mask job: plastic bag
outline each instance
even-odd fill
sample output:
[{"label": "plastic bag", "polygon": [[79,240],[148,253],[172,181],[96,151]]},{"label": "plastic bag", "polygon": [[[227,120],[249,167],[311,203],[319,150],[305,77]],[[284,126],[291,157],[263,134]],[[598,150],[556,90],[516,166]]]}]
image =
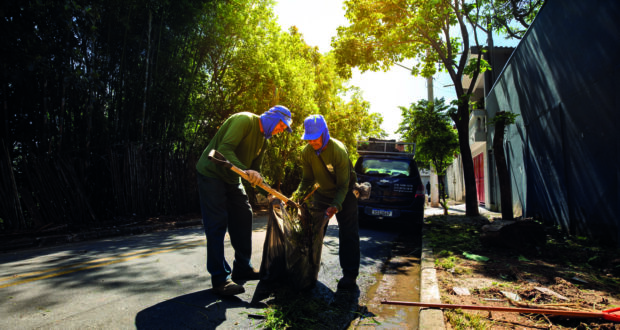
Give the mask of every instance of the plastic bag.
[{"label": "plastic bag", "polygon": [[318,213],[313,218],[305,203],[301,205],[297,214],[290,214],[280,200],[275,199],[270,202],[267,229],[263,252],[263,256],[260,268],[261,281],[271,281],[284,282],[299,290],[307,290],[314,287],[318,279],[318,274],[320,267],[323,240],[328,219],[323,218],[322,214]]}]

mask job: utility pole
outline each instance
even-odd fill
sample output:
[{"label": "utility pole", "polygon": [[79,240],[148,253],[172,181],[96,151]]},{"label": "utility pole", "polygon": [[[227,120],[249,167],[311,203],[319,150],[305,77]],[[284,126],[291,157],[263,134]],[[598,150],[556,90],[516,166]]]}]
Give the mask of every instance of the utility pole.
[{"label": "utility pole", "polygon": [[[438,177],[436,172],[432,164],[430,164],[430,178],[431,189],[430,193],[431,201],[431,207],[439,207],[439,200],[438,181]],[[427,78],[428,101],[434,104],[433,81],[433,76]]]}]

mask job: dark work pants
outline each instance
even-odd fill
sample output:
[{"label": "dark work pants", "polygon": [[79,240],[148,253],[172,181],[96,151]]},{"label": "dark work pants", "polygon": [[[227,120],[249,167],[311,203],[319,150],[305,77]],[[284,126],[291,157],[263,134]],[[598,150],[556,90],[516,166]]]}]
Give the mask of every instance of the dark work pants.
[{"label": "dark work pants", "polygon": [[[338,223],[339,235],[339,260],[344,276],[356,278],[359,274],[360,260],[360,243],[359,234],[358,211],[357,199],[353,193],[349,190],[342,205],[342,210],[338,212],[335,216]],[[315,193],[314,197],[315,204],[312,212],[324,212],[331,203],[333,199]]]},{"label": "dark work pants", "polygon": [[199,196],[204,228],[207,241],[207,270],[211,276],[211,282],[214,287],[219,285],[230,279],[231,269],[225,258],[224,247],[224,239],[228,230],[231,244],[235,252],[233,267],[239,271],[243,272],[251,268],[252,236],[252,225],[253,213],[246,193],[242,184],[229,184],[219,179],[206,177],[197,172]]}]

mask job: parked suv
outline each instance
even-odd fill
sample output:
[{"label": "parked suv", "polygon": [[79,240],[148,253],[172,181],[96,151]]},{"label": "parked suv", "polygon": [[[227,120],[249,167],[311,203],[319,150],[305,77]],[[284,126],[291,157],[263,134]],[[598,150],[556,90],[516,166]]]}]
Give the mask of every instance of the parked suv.
[{"label": "parked suv", "polygon": [[[367,182],[371,184],[370,198],[358,201],[360,220],[372,221],[390,218],[395,218],[415,226],[421,226],[424,218],[425,190],[414,157],[415,143],[398,143],[394,140],[382,140],[372,139],[368,141],[358,142],[357,149],[359,157],[355,165],[355,169],[359,183]],[[404,152],[405,148],[412,150],[412,152]]]}]

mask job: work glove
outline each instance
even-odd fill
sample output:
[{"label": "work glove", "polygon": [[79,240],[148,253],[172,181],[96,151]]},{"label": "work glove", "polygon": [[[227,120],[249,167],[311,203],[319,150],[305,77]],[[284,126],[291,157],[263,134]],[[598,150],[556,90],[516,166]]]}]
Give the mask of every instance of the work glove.
[{"label": "work glove", "polygon": [[253,187],[263,182],[263,178],[261,176],[259,172],[252,170],[247,170],[245,171],[248,176],[248,180]]},{"label": "work glove", "polygon": [[333,216],[338,212],[338,210],[335,206],[331,206],[327,208],[325,212],[325,217],[329,219]]}]

